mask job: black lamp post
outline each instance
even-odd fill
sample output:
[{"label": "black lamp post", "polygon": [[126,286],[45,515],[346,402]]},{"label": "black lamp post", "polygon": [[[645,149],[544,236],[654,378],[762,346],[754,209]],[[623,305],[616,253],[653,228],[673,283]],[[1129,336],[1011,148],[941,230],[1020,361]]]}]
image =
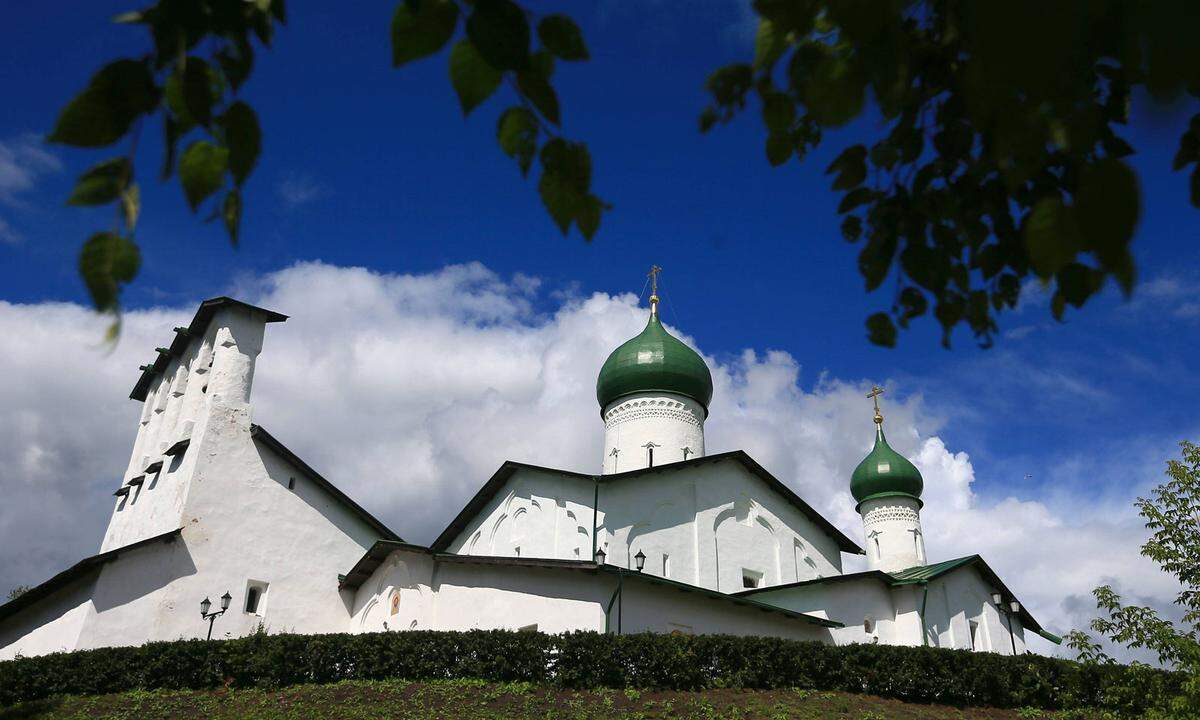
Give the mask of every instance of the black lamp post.
[{"label": "black lamp post", "polygon": [[643,570],[645,564],[646,558],[645,554],[640,550],[634,557],[637,571],[640,572]]},{"label": "black lamp post", "polygon": [[231,604],[232,597],[228,591],[219,598],[221,602],[221,610],[209,613],[212,604],[207,596],[200,603],[202,618],[209,621],[209,625],[207,639],[211,640],[213,625],[216,617],[225,613]]},{"label": "black lamp post", "polygon": [[991,597],[999,612],[1006,616],[1012,650],[1014,656],[1017,654],[1015,646],[1015,638],[1012,626],[1012,616],[1018,613],[1020,609],[1020,603],[1014,599],[1010,601],[1007,607],[1002,604],[1002,595],[998,592],[994,592]]}]

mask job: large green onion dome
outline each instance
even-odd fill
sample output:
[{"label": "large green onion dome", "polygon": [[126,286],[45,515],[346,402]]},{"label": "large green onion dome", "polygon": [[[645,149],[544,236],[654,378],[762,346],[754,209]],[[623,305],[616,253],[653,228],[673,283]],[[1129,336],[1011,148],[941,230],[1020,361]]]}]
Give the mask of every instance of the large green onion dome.
[{"label": "large green onion dome", "polygon": [[851,475],[851,492],[858,504],[870,499],[894,496],[903,496],[915,499],[919,502],[923,487],[923,479],[919,471],[911,462],[895,451],[888,445],[882,429],[882,418],[877,416],[877,435],[873,449],[860,463]]},{"label": "large green onion dome", "polygon": [[640,334],[624,343],[611,353],[603,365],[598,377],[596,390],[601,412],[615,400],[634,393],[651,392],[667,392],[691,398],[704,407],[706,415],[712,397],[713,387],[711,373],[700,355],[666,331],[653,309],[648,324]]}]

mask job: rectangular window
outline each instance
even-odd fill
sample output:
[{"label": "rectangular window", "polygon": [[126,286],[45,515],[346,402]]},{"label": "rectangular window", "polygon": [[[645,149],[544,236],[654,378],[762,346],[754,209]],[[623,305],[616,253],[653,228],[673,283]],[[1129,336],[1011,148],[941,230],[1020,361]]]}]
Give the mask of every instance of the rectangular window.
[{"label": "rectangular window", "polygon": [[743,588],[750,589],[762,587],[763,573],[747,569],[743,569]]},{"label": "rectangular window", "polygon": [[665,579],[670,577],[670,559],[669,554],[663,552],[662,559],[662,575]]},{"label": "rectangular window", "polygon": [[260,581],[250,580],[247,584],[244,606],[244,613],[261,616],[265,614],[266,602],[266,596],[268,587],[268,583]]},{"label": "rectangular window", "polygon": [[288,484],[287,486],[289,490],[294,490],[295,488],[295,478],[293,477],[289,477]]}]

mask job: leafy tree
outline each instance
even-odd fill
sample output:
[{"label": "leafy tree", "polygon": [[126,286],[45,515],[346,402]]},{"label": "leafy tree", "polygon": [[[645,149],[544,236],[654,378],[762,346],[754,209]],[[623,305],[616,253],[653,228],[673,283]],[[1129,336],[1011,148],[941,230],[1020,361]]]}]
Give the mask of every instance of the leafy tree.
[{"label": "leafy tree", "polygon": [[[869,293],[893,280],[889,307],[867,318],[868,337],[879,345],[894,346],[899,328],[930,312],[943,329],[943,344],[964,323],[984,347],[992,343],[999,313],[1016,305],[1023,282],[1034,276],[1052,289],[1051,313],[1060,320],[1069,306],[1080,308],[1112,278],[1127,296],[1135,284],[1135,265],[1128,247],[1142,212],[1138,180],[1124,160],[1135,150],[1117,131],[1131,120],[1133,103],[1147,97],[1165,106],[1200,97],[1200,4],[1187,0],[1017,0],[967,3],[948,0],[754,0],[760,22],[752,59],[715,70],[706,82],[713,102],[699,117],[702,132],[732,120],[755,102],[767,131],[765,157],[774,166],[801,159],[822,141],[825,131],[864,117],[879,118],[874,140],[844,148],[828,168],[834,190],[841,191],[842,237],[861,246],[857,265]],[[51,141],[98,148],[129,137],[129,153],[87,171],[70,199],[73,204],[117,204],[113,229],[91,236],[81,253],[80,270],[98,310],[117,312],[119,291],[138,273],[138,249],[132,238],[139,205],[133,165],[138,132],[147,118],[161,117],[169,153],[163,177],[172,177],[178,143],[193,136],[178,159],[178,179],[193,211],[208,205],[236,243],[242,210],[241,190],[258,157],[262,137],[253,110],[236,92],[252,70],[254,39],[268,47],[276,25],[285,21],[283,0],[161,0],[152,7],[117,19],[146,27],[153,45],[147,56],[107,64],[62,112]],[[560,135],[560,105],[552,82],[556,63],[588,60],[589,52],[577,24],[561,13],[538,17],[512,0],[401,0],[391,22],[393,64],[399,67],[448,48],[449,78],[465,116],[506,86],[515,102],[498,117],[497,142],[525,176],[539,164],[538,192],[550,217],[565,235],[575,226],[590,241],[609,205],[591,190],[592,160],[586,144]],[[1197,113],[1180,139],[1174,170],[1190,168],[1192,205],[1200,206],[1200,119]]]},{"label": "leafy tree", "polygon": [[[1178,578],[1181,588],[1174,603],[1184,611],[1179,627],[1151,608],[1124,605],[1119,595],[1108,585],[1099,587],[1093,592],[1102,615],[1091,622],[1091,629],[1116,643],[1133,648],[1145,648],[1156,653],[1160,663],[1185,672],[1184,693],[1171,702],[1172,717],[1200,717],[1200,446],[1182,442],[1182,460],[1168,460],[1167,474],[1171,480],[1156,487],[1149,498],[1139,498],[1136,504],[1152,534],[1141,550],[1142,555],[1156,562],[1164,571]],[[1112,659],[1085,633],[1076,630],[1066,638],[1083,662],[1113,663]]]},{"label": "leafy tree", "polygon": [[32,586],[23,585],[19,585],[14,587],[8,592],[7,601],[12,601],[29,591]]}]

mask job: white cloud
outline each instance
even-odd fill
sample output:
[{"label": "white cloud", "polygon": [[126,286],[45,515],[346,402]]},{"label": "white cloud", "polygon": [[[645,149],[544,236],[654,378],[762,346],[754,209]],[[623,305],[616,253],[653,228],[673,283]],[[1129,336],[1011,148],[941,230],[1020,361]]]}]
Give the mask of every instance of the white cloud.
[{"label": "white cloud", "polygon": [[306,173],[290,173],[276,184],[276,193],[287,209],[293,209],[309,203],[316,200],[325,194],[325,187],[318,182],[315,178]]},{"label": "white cloud", "polygon": [[[410,541],[429,542],[505,458],[590,472],[601,465],[602,426],[594,398],[595,375],[607,352],[641,329],[646,317],[631,295],[564,296],[552,314],[534,310],[540,287],[535,277],[502,278],[478,264],[453,266],[425,275],[385,275],[363,269],[304,264],[244,281],[233,291],[242,298],[291,315],[289,322],[270,326],[255,378],[253,418]],[[128,312],[120,345],[109,355],[99,349],[104,321],[71,304],[0,305],[0,377],[20,380],[0,385],[0,494],[0,587],[39,581],[97,548],[132,441],[138,407],[125,399],[137,368],[194,310],[194,306]],[[980,552],[1048,627],[1062,632],[1086,620],[1088,592],[1108,576],[1159,601],[1170,596],[1169,582],[1136,555],[1144,534],[1127,496],[1005,497],[983,500],[972,491],[976,472],[966,451],[948,448],[937,432],[948,422],[918,394],[889,398],[885,408],[888,441],[918,464],[926,480],[924,521],[930,554],[935,560]],[[803,382],[799,361],[786,352],[747,350],[724,363],[709,358],[717,389],[706,434],[709,452],[743,448],[854,538],[862,536],[847,479],[874,439],[864,380],[821,374]],[[1159,478],[1162,460],[1118,448],[1094,461],[1122,464],[1132,493]],[[1056,473],[1090,470],[1065,457],[1062,469],[1046,468],[1047,487]]]},{"label": "white cloud", "polygon": [[[0,139],[0,204],[19,209],[27,207],[26,201],[22,196],[32,190],[40,179],[46,175],[62,170],[60,161],[44,148],[40,137],[27,133],[5,141]],[[4,217],[0,217],[0,243],[16,244],[23,238]]]}]

